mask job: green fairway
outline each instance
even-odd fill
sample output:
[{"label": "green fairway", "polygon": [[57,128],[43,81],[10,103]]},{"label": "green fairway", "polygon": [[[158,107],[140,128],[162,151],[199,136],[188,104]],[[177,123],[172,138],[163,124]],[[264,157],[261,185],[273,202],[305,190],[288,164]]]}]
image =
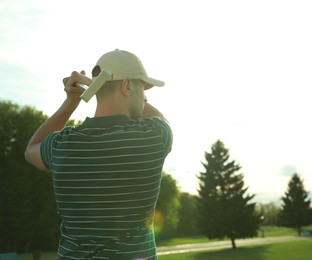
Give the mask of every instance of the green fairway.
[{"label": "green fairway", "polygon": [[180,254],[176,254],[160,256],[157,258],[160,260],[188,260],[192,259],[197,260],[204,260],[208,259],[219,260],[228,260],[226,259],[235,260],[298,260],[308,260],[312,259],[312,238],[307,240],[293,241],[267,245],[262,245],[250,247],[246,247],[238,248],[237,250],[227,249],[222,250],[205,252],[206,251]]}]

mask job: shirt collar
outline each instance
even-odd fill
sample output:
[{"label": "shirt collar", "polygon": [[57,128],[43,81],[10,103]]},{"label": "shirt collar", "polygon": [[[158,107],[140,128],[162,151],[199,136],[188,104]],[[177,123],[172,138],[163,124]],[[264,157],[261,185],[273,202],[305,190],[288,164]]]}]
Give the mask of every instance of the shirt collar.
[{"label": "shirt collar", "polygon": [[125,115],[114,115],[116,116],[112,116],[94,117],[93,118],[87,117],[85,120],[82,124],[82,126],[87,127],[109,127],[115,125],[125,124],[130,122],[130,120],[129,116]]}]

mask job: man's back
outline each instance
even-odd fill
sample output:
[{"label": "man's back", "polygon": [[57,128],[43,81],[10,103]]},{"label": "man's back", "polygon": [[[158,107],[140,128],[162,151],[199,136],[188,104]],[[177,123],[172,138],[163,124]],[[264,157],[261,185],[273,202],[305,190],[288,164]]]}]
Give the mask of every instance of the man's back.
[{"label": "man's back", "polygon": [[[59,250],[59,259],[157,259],[153,229],[153,216],[159,191],[162,169],[165,158],[172,148],[172,134],[164,116],[160,111],[147,102],[145,91],[155,86],[164,86],[164,82],[148,76],[142,63],[137,56],[129,52],[117,49],[101,56],[92,71],[92,79],[86,76],[84,69],[80,73],[74,70],[70,76],[63,79],[64,88],[66,99],[51,117],[46,120],[36,131],[31,138],[25,150],[25,159],[39,170],[52,172],[57,209],[62,220]],[[78,128],[63,128],[79,105],[82,96],[86,102],[92,95],[96,95],[96,107],[94,118],[89,118]],[[85,91],[89,92],[87,100],[84,95]],[[102,72],[110,76],[101,77]],[[89,86],[86,91],[83,85]]]},{"label": "man's back", "polygon": [[88,118],[81,126],[74,128],[66,128],[60,132],[52,134],[43,141],[41,147],[41,154],[46,167],[52,170],[56,201],[59,214],[62,220],[59,256],[66,256],[78,259],[85,259],[109,257],[113,259],[135,259],[146,258],[153,259],[156,254],[154,236],[152,225],[155,206],[158,197],[162,168],[166,156],[170,150],[172,140],[170,128],[164,121],[156,118],[135,121],[124,115],[117,116]]}]

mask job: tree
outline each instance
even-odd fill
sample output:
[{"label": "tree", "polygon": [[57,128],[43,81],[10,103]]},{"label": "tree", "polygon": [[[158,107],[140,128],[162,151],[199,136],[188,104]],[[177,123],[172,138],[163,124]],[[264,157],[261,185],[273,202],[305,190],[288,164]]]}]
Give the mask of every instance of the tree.
[{"label": "tree", "polygon": [[179,212],[180,204],[179,197],[180,193],[175,179],[170,175],[163,172],[161,184],[160,188],[160,192],[156,207],[155,218],[154,225],[156,237],[159,240],[175,236],[177,226],[179,219]]},{"label": "tree", "polygon": [[292,227],[297,229],[299,235],[301,234],[301,230],[302,226],[309,224],[310,205],[311,201],[308,198],[309,193],[305,191],[303,182],[297,174],[295,173],[292,177],[288,184],[288,187],[284,197],[282,197],[282,207],[279,218],[281,226]]},{"label": "tree", "polygon": [[252,237],[257,235],[257,231],[261,222],[260,215],[256,214],[255,208],[256,204],[251,202],[255,195],[246,195],[248,188],[245,187],[242,174],[236,173],[242,168],[234,161],[229,161],[229,151],[223,146],[225,145],[219,140],[211,146],[211,153],[205,153],[205,158],[207,162],[203,164],[205,171],[200,173],[198,177],[200,186],[198,200],[198,214],[199,212],[198,224],[199,230],[210,239],[221,239],[225,237],[230,238],[232,243],[232,248],[236,249],[235,239],[240,238]]},{"label": "tree", "polygon": [[261,203],[259,207],[259,212],[263,218],[263,223],[261,224],[268,226],[273,226],[277,225],[279,212],[280,210],[278,206],[274,203],[273,202],[264,204]]},{"label": "tree", "polygon": [[43,113],[30,107],[20,107],[10,102],[0,101],[0,184],[0,252],[15,251],[25,251],[37,249],[43,249],[56,250],[58,242],[59,222],[56,212],[55,200],[53,195],[52,180],[50,175],[39,171],[25,161],[24,156],[24,152],[28,141],[34,132],[47,118]]},{"label": "tree", "polygon": [[180,199],[179,221],[178,223],[177,230],[177,235],[181,237],[184,236],[188,236],[197,235],[198,233],[197,222],[197,212],[196,197],[193,195],[185,192],[181,194]]}]

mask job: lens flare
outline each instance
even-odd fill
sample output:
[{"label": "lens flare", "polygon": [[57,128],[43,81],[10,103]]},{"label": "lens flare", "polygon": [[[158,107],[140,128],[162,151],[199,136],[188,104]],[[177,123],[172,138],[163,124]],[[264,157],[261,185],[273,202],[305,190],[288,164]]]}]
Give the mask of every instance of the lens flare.
[{"label": "lens flare", "polygon": [[154,220],[154,230],[155,234],[158,234],[163,230],[164,226],[164,219],[163,214],[159,211],[155,211]]}]

